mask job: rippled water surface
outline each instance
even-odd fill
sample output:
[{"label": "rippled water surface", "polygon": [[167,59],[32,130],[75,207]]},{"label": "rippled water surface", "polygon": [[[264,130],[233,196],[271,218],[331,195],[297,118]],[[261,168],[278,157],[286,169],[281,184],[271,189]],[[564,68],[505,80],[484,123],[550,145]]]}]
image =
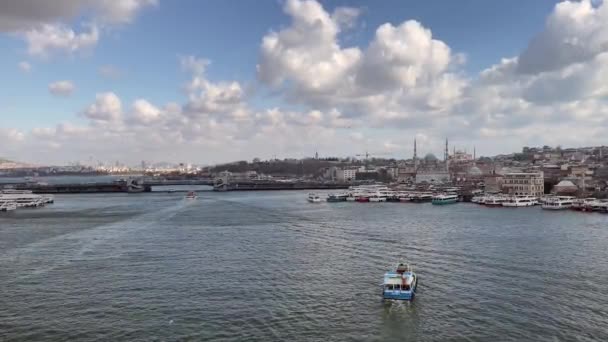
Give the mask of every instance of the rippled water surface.
[{"label": "rippled water surface", "polygon": [[[0,341],[65,340],[96,341],[129,340],[151,341],[198,340],[345,340],[380,341],[489,340],[608,341],[608,215],[543,211],[538,208],[505,209],[480,207],[469,203],[437,207],[429,204],[381,203],[306,203],[306,192],[204,193],[195,201],[182,200],[183,194],[173,193],[56,196],[56,203],[44,208],[0,214]],[[379,285],[386,268],[401,258],[408,258],[420,276],[420,287],[414,303],[383,302]]]}]

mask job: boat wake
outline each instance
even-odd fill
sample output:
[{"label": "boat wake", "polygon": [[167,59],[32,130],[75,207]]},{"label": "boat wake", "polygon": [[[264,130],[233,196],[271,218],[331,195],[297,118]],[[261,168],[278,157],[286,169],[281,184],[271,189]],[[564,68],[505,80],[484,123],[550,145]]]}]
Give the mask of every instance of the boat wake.
[{"label": "boat wake", "polygon": [[[179,201],[174,205],[123,220],[61,235],[38,241],[0,253],[0,273],[7,275],[12,272],[16,273],[6,278],[17,281],[43,275],[56,269],[74,263],[94,260],[118,258],[122,253],[120,246],[122,241],[129,240],[129,235],[139,234],[141,231],[164,227],[163,222],[169,221],[175,216],[192,205],[195,202]],[[10,270],[20,270],[19,272]]]}]

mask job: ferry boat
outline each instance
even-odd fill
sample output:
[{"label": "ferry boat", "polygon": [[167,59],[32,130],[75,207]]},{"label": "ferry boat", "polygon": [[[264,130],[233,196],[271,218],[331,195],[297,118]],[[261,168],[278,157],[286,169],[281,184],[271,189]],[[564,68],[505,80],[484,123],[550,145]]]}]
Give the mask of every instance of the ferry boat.
[{"label": "ferry boat", "polygon": [[596,200],[587,204],[586,211],[593,211],[605,213],[608,213],[608,202],[605,200]]},{"label": "ferry boat", "polygon": [[544,203],[542,205],[542,209],[555,210],[562,210],[571,208],[574,200],[576,198],[569,196],[558,196],[554,197],[551,197],[546,199]]},{"label": "ferry boat", "polygon": [[416,203],[432,202],[433,198],[433,195],[429,193],[417,193],[419,194],[415,194],[410,197],[410,201]]},{"label": "ferry boat", "polygon": [[369,202],[387,202],[387,195],[386,191],[384,191],[378,190],[378,191],[370,193],[368,196]]},{"label": "ferry boat", "polygon": [[484,200],[483,204],[490,207],[501,207],[503,203],[505,200],[505,198],[501,196],[488,196],[490,197],[485,197]]},{"label": "ferry boat", "polygon": [[440,194],[432,197],[432,204],[437,205],[452,204],[457,202],[458,200],[458,195],[456,194]]},{"label": "ferry boat", "polygon": [[593,205],[598,201],[594,198],[578,198],[573,200],[572,204],[571,209],[578,211],[592,211]]},{"label": "ferry boat", "polygon": [[193,191],[189,191],[185,197],[186,199],[193,200],[197,198],[198,197],[197,194]]},{"label": "ferry boat", "polygon": [[347,200],[348,194],[329,194],[326,200],[328,201],[326,202],[342,202]]},{"label": "ferry boat", "polygon": [[395,269],[384,274],[384,280],[382,286],[383,299],[406,300],[413,300],[418,280],[416,275],[408,264],[400,263],[395,268]]},{"label": "ferry boat", "polygon": [[502,206],[505,207],[525,207],[534,206],[537,204],[537,200],[535,197],[529,196],[513,196],[506,199],[502,202]]},{"label": "ferry boat", "polygon": [[12,211],[17,209],[17,204],[14,202],[7,201],[3,202],[0,202],[0,212],[5,212]]},{"label": "ferry boat", "polygon": [[411,198],[411,194],[407,192],[403,192],[398,194],[399,202],[410,202]]},{"label": "ferry boat", "polygon": [[321,197],[318,195],[314,193],[309,193],[308,196],[308,201],[311,203],[317,203],[321,202]]},{"label": "ferry boat", "polygon": [[12,202],[15,203],[18,208],[23,207],[39,207],[44,206],[46,202],[44,197],[40,195],[29,193],[10,193],[6,194],[2,193],[4,194],[0,194],[0,203]]}]

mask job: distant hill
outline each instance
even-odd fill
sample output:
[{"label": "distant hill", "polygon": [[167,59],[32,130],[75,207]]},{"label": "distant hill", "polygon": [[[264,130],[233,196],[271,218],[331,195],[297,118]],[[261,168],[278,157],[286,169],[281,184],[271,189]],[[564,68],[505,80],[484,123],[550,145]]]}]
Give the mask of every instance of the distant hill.
[{"label": "distant hill", "polygon": [[13,161],[3,158],[0,157],[0,169],[6,169],[4,170],[10,169],[23,168],[32,167],[32,165]]}]

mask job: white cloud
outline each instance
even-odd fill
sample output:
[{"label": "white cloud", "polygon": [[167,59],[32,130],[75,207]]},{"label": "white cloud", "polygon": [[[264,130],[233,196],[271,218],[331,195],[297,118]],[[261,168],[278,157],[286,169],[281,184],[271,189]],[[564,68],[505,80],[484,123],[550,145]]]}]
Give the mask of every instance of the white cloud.
[{"label": "white cloud", "polygon": [[91,104],[87,109],[82,112],[84,116],[96,122],[115,122],[121,120],[122,116],[122,103],[118,96],[112,92],[107,92],[103,93],[97,93],[95,103]]},{"label": "white cloud", "polygon": [[[266,34],[261,41],[257,77],[267,87],[251,92],[249,87],[236,80],[212,81],[205,71],[212,66],[209,60],[192,56],[179,57],[180,67],[192,75],[184,87],[187,99],[182,103],[155,104],[143,94],[124,111],[119,97],[111,92],[97,94],[96,101],[81,112],[89,120],[85,126],[62,124],[52,128],[39,128],[27,133],[13,131],[10,146],[34,146],[41,151],[61,148],[62,152],[83,155],[94,153],[102,159],[152,159],[163,157],[210,162],[273,156],[307,156],[318,150],[326,154],[350,155],[367,150],[386,151],[402,157],[410,157],[413,138],[417,138],[419,155],[429,152],[440,154],[445,136],[458,145],[477,146],[478,155],[512,152],[527,144],[591,145],[604,143],[608,119],[608,52],[604,44],[608,20],[604,20],[608,5],[589,6],[588,2],[562,3],[556,6],[543,30],[520,55],[504,58],[476,75],[467,75],[463,68],[464,55],[453,51],[448,44],[433,36],[431,29],[414,20],[378,26],[369,43],[359,46],[344,45],[343,33],[356,25],[361,10],[343,7],[329,12],[316,1],[287,0],[283,9],[292,21],[283,28]],[[251,96],[269,90],[274,97],[265,102]]]},{"label": "white cloud", "polygon": [[585,62],[590,60],[600,53],[608,51],[608,7],[604,3],[594,6],[590,0],[565,1],[556,5],[554,10],[548,18],[545,27],[529,44],[527,48],[520,56],[517,71],[526,74],[532,74],[559,69],[575,63]]},{"label": "white cloud", "polygon": [[67,80],[63,80],[61,81],[57,81],[50,84],[49,84],[48,88],[50,93],[56,96],[64,96],[62,97],[70,96],[73,92],[75,88],[74,84],[71,81]]},{"label": "white cloud", "polygon": [[99,29],[94,25],[90,25],[88,32],[83,32],[77,33],[71,29],[61,24],[45,24],[37,28],[29,30],[24,33],[24,38],[28,45],[27,53],[33,56],[45,57],[54,52],[62,52],[70,54],[89,50],[97,44],[99,37]]},{"label": "white cloud", "polygon": [[156,121],[160,119],[162,114],[160,109],[156,107],[146,100],[144,99],[137,99],[132,106],[132,114],[137,123],[144,124],[148,124]]},{"label": "white cloud", "polygon": [[30,63],[26,61],[22,61],[18,63],[18,66],[21,71],[25,73],[29,73],[31,71],[32,67]]},{"label": "white cloud", "polygon": [[[97,44],[103,29],[111,26],[129,24],[141,10],[147,7],[153,7],[158,5],[158,0],[59,0],[49,1],[27,0],[17,1],[0,1],[0,32],[6,32],[21,38],[26,42],[28,53],[33,56],[47,57],[53,53],[60,52],[70,54],[82,51],[88,51]],[[79,32],[66,24],[72,22],[78,18],[86,27]]]}]

